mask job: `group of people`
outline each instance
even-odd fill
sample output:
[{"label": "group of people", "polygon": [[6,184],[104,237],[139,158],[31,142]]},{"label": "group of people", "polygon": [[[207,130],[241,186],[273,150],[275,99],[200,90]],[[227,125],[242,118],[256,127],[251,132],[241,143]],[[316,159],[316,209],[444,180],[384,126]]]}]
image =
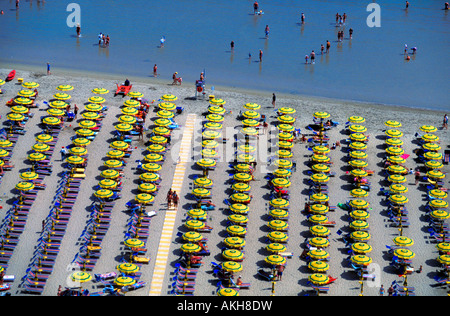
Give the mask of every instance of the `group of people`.
[{"label": "group of people", "polygon": [[179,197],[176,192],[177,191],[172,191],[172,188],[170,188],[167,194],[167,198],[168,208],[172,208],[172,207],[176,209],[178,208],[179,198]]},{"label": "group of people", "polygon": [[98,36],[98,39],[99,43],[98,41],[99,46],[101,46],[105,47],[109,46],[110,40],[110,39],[109,35],[106,35],[100,32]]}]

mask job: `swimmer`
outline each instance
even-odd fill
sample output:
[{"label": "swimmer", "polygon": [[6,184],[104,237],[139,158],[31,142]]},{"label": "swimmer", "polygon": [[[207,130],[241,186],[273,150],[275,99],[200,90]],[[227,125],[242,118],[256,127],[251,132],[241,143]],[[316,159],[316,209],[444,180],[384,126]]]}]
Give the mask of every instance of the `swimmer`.
[{"label": "swimmer", "polygon": [[234,52],[234,48],[235,44],[234,41],[231,41],[230,45],[231,49],[231,52]]},{"label": "swimmer", "polygon": [[0,14],[3,15],[4,13],[3,9],[2,11],[1,9]]}]

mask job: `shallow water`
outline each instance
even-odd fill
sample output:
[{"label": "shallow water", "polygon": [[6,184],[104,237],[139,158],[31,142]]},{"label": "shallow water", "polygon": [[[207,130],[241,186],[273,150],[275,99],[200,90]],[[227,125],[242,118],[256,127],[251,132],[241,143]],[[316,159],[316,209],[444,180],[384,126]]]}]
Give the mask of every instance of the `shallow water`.
[{"label": "shallow water", "polygon": [[[443,10],[443,0],[414,0],[406,12],[403,1],[377,1],[381,8],[381,27],[369,28],[366,23],[367,15],[366,6],[373,1],[320,0],[310,1],[259,1],[265,15],[253,16],[252,1],[233,0],[221,1],[198,0],[142,1],[77,0],[81,10],[81,38],[76,37],[75,28],[68,27],[66,21],[70,13],[65,10],[70,1],[21,1],[17,11],[13,0],[0,0],[0,8],[6,12],[0,18],[1,67],[16,63],[39,65],[44,72],[49,61],[53,69],[58,67],[133,76],[152,77],[153,64],[157,64],[161,79],[169,79],[176,70],[186,84],[192,84],[205,69],[208,86],[219,85],[262,90],[269,92],[280,92],[444,110],[449,109],[448,95],[449,69],[448,62],[450,13]],[[100,31],[112,37],[109,49],[98,46],[97,36]],[[418,53],[407,62],[403,53],[404,44],[418,47]],[[336,28],[335,17],[336,12],[348,14],[346,25]],[[315,65],[304,64],[304,56],[313,50],[317,53]],[[320,46],[331,41],[331,52],[320,56]],[[344,42],[337,42],[337,31],[342,29],[345,33]],[[299,24],[301,11],[306,14],[306,24]],[[270,28],[269,38],[265,40],[264,29],[267,24]],[[159,47],[161,36],[166,36],[165,47]],[[354,29],[353,40],[348,39],[349,27]],[[263,50],[263,61],[259,63],[258,50]],[[232,39],[235,43],[234,53],[229,52]]]}]

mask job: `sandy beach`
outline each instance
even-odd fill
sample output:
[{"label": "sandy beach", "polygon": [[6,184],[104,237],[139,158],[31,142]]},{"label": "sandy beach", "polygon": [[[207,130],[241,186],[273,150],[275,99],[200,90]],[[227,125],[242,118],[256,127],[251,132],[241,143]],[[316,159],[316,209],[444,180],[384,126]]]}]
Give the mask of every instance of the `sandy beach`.
[{"label": "sandy beach", "polygon": [[[215,90],[210,92],[208,81],[205,97],[195,98],[195,85],[184,81],[180,87],[152,78],[129,78],[133,86],[132,91],[142,92],[151,105],[145,126],[147,130],[143,141],[133,136],[132,147],[133,151],[125,166],[121,196],[113,206],[110,226],[102,243],[102,252],[91,274],[101,274],[115,271],[126,249],[123,242],[130,216],[124,204],[134,199],[139,181],[137,161],[142,161],[156,114],[154,110],[163,94],[172,94],[178,97],[176,105],[184,108],[184,112],[173,119],[182,127],[172,132],[172,140],[160,173],[162,180],[153,206],[146,209],[156,211],[156,215],[151,219],[145,257],[151,258],[149,264],[142,265],[139,280],[147,283],[145,287],[125,294],[129,296],[149,296],[166,209],[166,193],[171,187],[187,116],[196,114],[196,126],[200,126],[209,105],[208,98],[210,94],[226,101],[224,107],[227,111],[223,125],[227,141],[226,148],[234,140],[230,132],[243,125],[238,115],[244,104],[252,102],[261,105],[260,114],[266,115],[270,134],[261,135],[260,140],[276,132],[277,116],[275,109],[289,107],[296,109],[294,126],[309,138],[313,134],[306,127],[313,122],[313,113],[320,111],[331,113],[330,119],[340,123],[328,131],[331,144],[339,141],[342,146],[330,151],[331,171],[336,174],[328,181],[330,205],[344,203],[351,198],[350,175],[346,157],[348,148],[345,124],[350,116],[363,116],[369,138],[367,152],[368,169],[375,172],[369,179],[372,186],[367,200],[370,204],[369,231],[372,237],[368,242],[374,249],[369,255],[377,266],[376,282],[364,281],[364,296],[378,296],[380,284],[387,290],[393,281],[404,282],[390,264],[392,256],[387,253],[386,245],[393,246],[392,238],[400,235],[398,229],[392,226],[386,211],[385,197],[378,194],[381,188],[388,188],[382,162],[385,152],[385,120],[401,121],[405,153],[410,155],[405,164],[408,169],[424,165],[415,161],[414,150],[420,147],[415,136],[422,125],[436,125],[442,153],[450,147],[450,131],[441,128],[444,113],[413,108],[327,99],[323,99],[277,93],[276,108],[272,106],[272,91],[253,91],[215,86]],[[4,104],[15,96],[23,88],[16,82],[18,78],[39,83],[38,107],[30,110],[35,115],[26,122],[26,133],[18,137],[11,159],[14,168],[4,173],[0,188],[0,219],[4,222],[5,215],[18,193],[13,187],[20,181],[19,174],[30,167],[27,157],[35,143],[35,136],[43,131],[39,121],[47,109],[43,102],[52,99],[58,85],[65,84],[72,85],[70,105],[77,104],[81,113],[94,88],[109,88],[104,105],[108,107],[100,130],[91,144],[87,146],[89,158],[85,173],[53,270],[49,276],[42,295],[55,297],[59,286],[68,286],[68,277],[74,270],[72,262],[81,245],[79,238],[86,226],[95,188],[98,184],[105,159],[123,103],[128,97],[114,96],[116,84],[127,79],[95,75],[86,77],[80,73],[54,72],[50,77],[41,72],[17,69],[16,78],[2,86],[0,114],[3,127],[11,108]],[[310,272],[306,261],[299,258],[305,247],[305,240],[311,236],[309,230],[310,225],[303,210],[308,196],[309,160],[312,153],[306,143],[296,142],[292,150],[297,166],[290,179],[289,240],[285,247],[294,254],[288,259],[282,280],[275,283],[275,296],[315,295],[307,283]],[[61,147],[69,145],[81,118],[80,114],[73,122],[65,122],[51,159],[53,172],[44,178],[45,190],[38,191],[38,199],[32,206],[24,230],[9,262],[5,274],[16,276],[9,291],[13,295],[32,295],[24,291],[21,279],[26,275],[42,230],[41,222],[48,216],[62,173],[66,170],[59,153]],[[243,281],[251,284],[250,288],[239,291],[241,296],[272,296],[272,284],[256,275],[259,267],[269,268],[264,259],[269,254],[265,249],[266,243],[270,190],[263,167],[266,161],[258,161],[254,181],[250,182],[252,199],[249,212],[243,270],[239,273]],[[413,239],[415,244],[409,248],[416,253],[411,265],[418,270],[422,265],[423,271],[408,276],[408,286],[414,287],[416,296],[447,296],[446,288],[437,286],[434,277],[439,268],[437,245],[431,242],[428,231],[424,185],[415,185],[414,175],[410,174],[406,183],[410,226],[403,229],[403,235]],[[223,240],[226,236],[227,217],[231,214],[223,200],[228,199],[231,187],[229,162],[221,159],[209,177],[215,183],[211,191],[216,209],[208,212],[207,224],[214,229],[205,235],[211,255],[204,257],[196,279],[194,296],[216,296],[217,278],[212,274],[211,262],[222,263]],[[336,221],[329,238],[330,268],[327,274],[338,279],[330,286],[328,296],[358,296],[361,292],[357,276],[346,260],[349,255],[337,231],[350,232],[347,212],[337,207],[335,211],[327,214],[329,221]],[[186,232],[184,225],[186,212],[194,202],[191,196],[193,178],[202,172],[192,159],[186,166],[182,190],[169,251],[161,295],[171,295],[175,266],[180,255],[181,239],[176,234]],[[103,288],[98,282],[87,282],[82,286],[95,293]],[[198,150],[200,135],[199,130],[193,130],[193,149]],[[0,68],[0,78],[5,78],[10,70]],[[440,170],[447,174],[450,170],[447,164]],[[444,188],[449,186],[448,176],[444,181]]]}]

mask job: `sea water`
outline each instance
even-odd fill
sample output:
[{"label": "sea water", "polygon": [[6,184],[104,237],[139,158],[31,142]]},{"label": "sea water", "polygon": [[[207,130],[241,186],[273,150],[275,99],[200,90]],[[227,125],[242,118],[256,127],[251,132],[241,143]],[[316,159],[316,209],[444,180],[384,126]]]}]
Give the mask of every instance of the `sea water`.
[{"label": "sea water", "polygon": [[[262,90],[268,93],[278,92],[424,108],[444,111],[450,109],[448,87],[449,79],[450,13],[444,10],[444,0],[413,0],[406,11],[404,1],[334,0],[316,0],[302,1],[276,0],[258,1],[263,15],[253,15],[253,0],[138,0],[130,1],[116,0],[77,1],[47,0],[21,0],[18,10],[13,0],[0,0],[0,10],[5,11],[0,17],[0,66],[5,68],[14,64],[27,64],[42,67],[44,73],[48,61],[53,69],[61,68],[103,73],[116,74],[121,78],[129,76],[153,78],[153,65],[157,64],[160,78],[170,80],[174,71],[183,78],[183,85],[194,84],[201,72],[205,71],[207,87],[213,85]],[[379,4],[379,27],[369,27],[367,20],[372,11],[367,11],[367,6],[372,3]],[[76,21],[71,14],[80,13],[81,37],[77,37],[75,27],[67,20]],[[99,45],[97,36],[101,32],[110,36],[110,45],[106,48]],[[336,25],[335,18],[336,13],[348,15],[345,25]],[[315,64],[305,64],[305,58],[313,49],[316,54]],[[328,39],[331,43],[330,53],[321,55],[320,44],[326,45]],[[72,2],[79,6],[79,13],[67,8]],[[337,33],[344,30],[344,41],[337,42]],[[406,61],[403,49],[407,43],[410,60]],[[263,32],[267,24],[270,30],[268,39]],[[160,47],[160,39],[164,36],[166,40],[164,47]],[[301,12],[305,14],[305,24],[300,23]],[[353,39],[349,39],[349,28],[354,30]],[[417,47],[417,54],[411,55],[411,47]],[[230,47],[230,41],[235,41],[234,53]],[[262,62],[259,61],[259,50],[263,51]]]}]

